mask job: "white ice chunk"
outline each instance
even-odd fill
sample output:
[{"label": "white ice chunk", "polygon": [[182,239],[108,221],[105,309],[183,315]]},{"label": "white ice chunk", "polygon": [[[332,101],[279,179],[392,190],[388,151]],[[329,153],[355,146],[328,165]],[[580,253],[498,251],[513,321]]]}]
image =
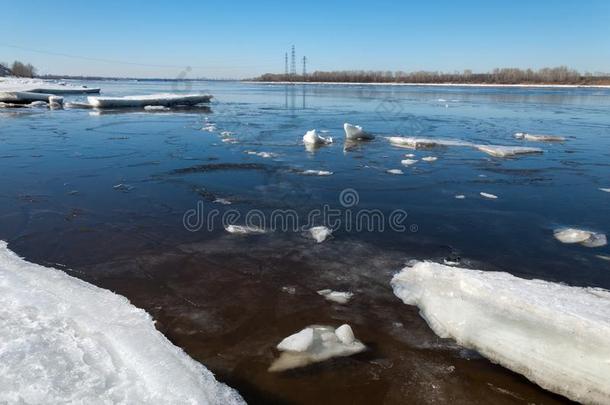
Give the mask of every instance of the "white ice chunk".
[{"label": "white ice chunk", "polygon": [[336,335],[342,343],[346,345],[350,345],[354,343],[355,339],[355,336],[352,329],[351,328],[348,324],[344,324],[342,325],[336,329],[335,333]]},{"label": "white ice chunk", "polygon": [[344,343],[339,337],[335,328],[328,326],[310,326],[304,330],[313,330],[313,340],[309,347],[304,351],[299,351],[287,350],[282,352],[279,358],[272,363],[269,369],[270,372],[279,372],[287,370],[306,366],[310,364],[324,361],[334,357],[342,357],[349,356],[364,351],[367,347],[356,339],[350,340],[347,328],[343,327],[339,332],[340,337],[349,343]]},{"label": "white ice chunk", "polygon": [[430,156],[426,156],[428,157],[423,157],[422,160],[428,162],[433,162],[439,159],[436,157]]},{"label": "white ice chunk", "polygon": [[484,192],[480,192],[480,195],[485,198],[490,199],[498,199],[498,195],[497,197],[496,195]]},{"label": "white ice chunk", "polygon": [[252,226],[232,225],[228,225],[224,227],[226,231],[233,234],[261,234],[266,233],[266,230],[259,227]]},{"label": "white ice chunk", "polygon": [[317,170],[313,170],[309,169],[301,172],[301,174],[306,175],[325,176],[329,176],[333,174],[333,172],[331,171]]},{"label": "white ice chunk", "polygon": [[466,198],[465,195],[459,194],[457,195],[455,195],[455,199],[464,199]]},{"label": "white ice chunk", "polygon": [[599,190],[605,192],[610,193],[610,188],[599,188]]},{"label": "white ice chunk", "polygon": [[518,139],[522,139],[527,141],[544,142],[562,142],[566,140],[565,137],[550,135],[539,135],[519,132],[515,133],[514,137]]},{"label": "white ice chunk", "polygon": [[536,148],[527,147],[511,146],[489,145],[475,145],[475,148],[483,152],[495,157],[513,157],[518,155],[529,154],[538,154],[543,153],[542,149]]},{"label": "white ice chunk", "polygon": [[554,237],[559,241],[566,244],[574,244],[578,243],[586,247],[592,248],[605,246],[607,243],[606,235],[601,233],[596,233],[591,231],[573,228],[561,228],[554,231]]},{"label": "white ice chunk", "polygon": [[414,159],[403,159],[405,160],[401,160],[401,164],[407,166],[409,166],[414,164],[418,162],[418,160]]},{"label": "white ice chunk", "polygon": [[317,243],[321,243],[325,241],[332,234],[332,230],[329,228],[325,226],[317,226],[309,229],[309,231],[312,237]]},{"label": "white ice chunk", "polygon": [[525,280],[506,273],[481,271],[450,267],[430,262],[420,262],[396,275],[391,282],[395,295],[407,304],[418,306],[422,316],[438,337],[454,339],[461,346],[476,350],[492,361],[523,375],[544,388],[581,403],[602,404],[610,403],[610,303],[610,291],[593,288],[582,288],[538,280]]},{"label": "white ice chunk", "polygon": [[318,135],[317,131],[314,129],[307,132],[303,137],[303,141],[305,145],[320,146],[330,144],[333,142],[332,137],[325,137]]},{"label": "white ice chunk", "polygon": [[344,123],[344,129],[346,136],[346,140],[370,140],[375,138],[372,134],[365,132],[361,126],[352,125],[348,123]]},{"label": "white ice chunk", "polygon": [[390,169],[386,171],[387,173],[395,175],[401,175],[405,173],[402,170],[398,169]]},{"label": "white ice chunk", "polygon": [[51,95],[53,96],[49,96],[48,100],[49,106],[50,108],[55,110],[58,109],[63,109],[64,102],[64,98],[60,96],[55,96]]},{"label": "white ice chunk", "polygon": [[314,337],[314,330],[311,328],[305,328],[299,332],[287,337],[280,342],[277,346],[277,350],[284,351],[303,352],[309,349],[313,343]]},{"label": "white ice chunk", "polygon": [[164,106],[168,107],[175,106],[192,106],[197,104],[210,102],[212,96],[203,94],[182,94],[160,93],[161,94],[139,95],[119,97],[103,97],[91,96],[87,98],[89,104],[96,108],[110,108],[133,107],[158,106]]},{"label": "white ice chunk", "polygon": [[414,158],[416,155],[412,153],[408,153],[404,155],[405,157],[410,158]]},{"label": "white ice chunk", "polygon": [[165,338],[156,328],[150,315],[131,304],[126,298],[72,277],[61,271],[27,262],[8,250],[6,242],[0,242],[0,403],[77,404],[239,404],[245,402],[235,391],[217,381],[211,372]]},{"label": "white ice chunk", "polygon": [[350,292],[345,292],[335,291],[328,289],[324,289],[316,292],[327,300],[341,304],[346,304],[350,301],[354,294]]}]

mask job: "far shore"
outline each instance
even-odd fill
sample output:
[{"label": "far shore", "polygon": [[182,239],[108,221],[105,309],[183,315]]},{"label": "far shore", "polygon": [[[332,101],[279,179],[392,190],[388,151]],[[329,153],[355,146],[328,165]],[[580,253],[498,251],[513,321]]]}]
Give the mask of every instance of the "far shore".
[{"label": "far shore", "polygon": [[440,87],[479,87],[502,88],[598,88],[609,89],[610,85],[591,85],[569,84],[496,84],[482,83],[478,84],[472,83],[394,83],[390,82],[384,83],[374,82],[305,82],[297,81],[293,82],[287,81],[262,81],[250,80],[242,82],[256,84],[295,85],[336,85],[369,86],[417,86]]}]

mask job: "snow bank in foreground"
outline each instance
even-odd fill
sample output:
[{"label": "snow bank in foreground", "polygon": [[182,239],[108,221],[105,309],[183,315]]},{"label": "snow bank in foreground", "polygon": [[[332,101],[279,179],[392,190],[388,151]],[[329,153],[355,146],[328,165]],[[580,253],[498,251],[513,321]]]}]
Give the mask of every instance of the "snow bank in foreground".
[{"label": "snow bank in foreground", "polygon": [[167,107],[176,106],[192,106],[197,104],[210,102],[212,96],[203,94],[182,94],[160,93],[161,94],[127,96],[123,97],[87,97],[89,104],[96,108],[144,107],[147,106],[163,106]]},{"label": "snow bank in foreground", "polygon": [[125,298],[72,277],[60,271],[27,262],[8,250],[5,242],[0,241],[0,403],[44,403],[217,404],[236,404],[244,402],[235,391],[216,381],[212,373],[169,342],[155,327],[151,317],[144,311],[133,306]]},{"label": "snow bank in foreground", "polygon": [[395,294],[406,304],[418,306],[422,316],[437,335],[455,340],[462,346],[476,350],[489,359],[525,376],[532,381],[549,390],[584,403],[610,403],[610,295],[609,291],[592,288],[579,288],[538,280],[525,280],[502,272],[487,272],[451,267],[429,262],[418,262],[394,276],[391,283]]},{"label": "snow bank in foreground", "polygon": [[306,366],[310,364],[324,361],[334,357],[340,357],[349,356],[364,351],[367,347],[356,339],[350,326],[345,324],[336,329],[330,326],[311,326],[300,331],[284,339],[277,345],[277,349],[283,352],[279,358],[273,362],[269,369],[270,372],[278,372]]}]

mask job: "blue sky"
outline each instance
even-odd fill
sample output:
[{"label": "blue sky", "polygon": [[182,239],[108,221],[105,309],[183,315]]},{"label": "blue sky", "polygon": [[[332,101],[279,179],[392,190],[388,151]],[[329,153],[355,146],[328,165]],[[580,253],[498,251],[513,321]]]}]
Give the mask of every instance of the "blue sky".
[{"label": "blue sky", "polygon": [[308,70],[461,70],[487,71],[495,67],[539,67],[565,65],[584,71],[610,71],[610,1],[600,1],[488,1],[327,1],[309,0],[304,2],[284,1],[121,1],[107,0],[102,2],[29,0],[20,2],[1,0],[3,34],[0,38],[0,61],[11,62],[15,59],[31,62],[43,73],[152,77],[177,77],[190,65],[189,77],[239,78],[250,77],[266,72],[283,72],[284,54],[294,43],[299,58],[306,54],[309,60]]}]

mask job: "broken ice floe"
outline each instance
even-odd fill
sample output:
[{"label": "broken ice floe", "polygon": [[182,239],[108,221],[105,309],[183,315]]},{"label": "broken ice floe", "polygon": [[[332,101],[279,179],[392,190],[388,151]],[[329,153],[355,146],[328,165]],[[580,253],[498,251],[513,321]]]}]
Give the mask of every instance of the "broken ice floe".
[{"label": "broken ice floe", "polygon": [[80,86],[49,80],[11,77],[0,77],[0,92],[9,92],[40,93],[50,95],[58,95],[77,94],[96,93],[100,93],[100,88],[90,88],[86,86]]},{"label": "broken ice floe", "polygon": [[350,292],[334,291],[330,289],[324,289],[316,292],[320,295],[323,296],[326,300],[341,304],[346,304],[350,301],[354,294]]},{"label": "broken ice floe", "polygon": [[259,227],[253,226],[232,225],[228,225],[224,227],[226,231],[233,234],[243,234],[241,235],[250,234],[263,234],[267,232],[265,229]]},{"label": "broken ice floe", "polygon": [[559,241],[566,244],[580,244],[586,247],[592,248],[605,246],[607,243],[607,239],[605,234],[592,232],[590,231],[572,228],[561,228],[554,231],[554,237]]},{"label": "broken ice floe", "polygon": [[365,132],[361,126],[352,125],[348,123],[344,123],[344,129],[346,136],[346,140],[370,140],[375,139],[373,135],[367,132]]},{"label": "broken ice floe", "polygon": [[413,158],[417,155],[410,153],[403,155],[407,158]]},{"label": "broken ice floe", "polygon": [[457,199],[464,199],[466,198],[465,195],[461,194],[457,194],[459,195],[455,195],[454,198]]},{"label": "broken ice floe", "polygon": [[89,104],[96,108],[116,108],[135,107],[156,106],[163,106],[167,107],[176,106],[193,106],[198,104],[210,102],[212,96],[203,94],[180,94],[163,93],[159,94],[126,96],[122,97],[101,97],[91,96],[87,98]]},{"label": "broken ice floe", "polygon": [[30,263],[20,258],[8,249],[6,243],[0,241],[0,341],[2,345],[2,377],[0,381],[0,403],[115,403],[120,402],[156,404],[240,404],[245,403],[237,392],[216,380],[211,372],[173,344],[155,328],[154,321],[148,313],[132,305],[126,298],[73,277],[59,270]]},{"label": "broken ice floe", "polygon": [[418,160],[414,159],[403,159],[402,161],[401,159],[401,164],[407,166],[409,166],[414,164],[418,162]]},{"label": "broken ice floe", "polygon": [[436,157],[430,156],[426,156],[428,157],[424,157],[420,160],[428,162],[433,162],[439,159]]},{"label": "broken ice floe", "polygon": [[332,234],[332,230],[329,228],[325,226],[317,226],[309,229],[310,234],[314,240],[316,240],[317,243],[321,243],[325,241]]},{"label": "broken ice floe", "polygon": [[342,357],[349,356],[364,351],[367,347],[356,339],[350,326],[346,324],[336,329],[330,326],[311,326],[284,339],[278,344],[277,349],[281,351],[280,357],[273,362],[268,370],[271,372],[279,372],[306,366],[310,364],[324,361],[336,357]]},{"label": "broken ice floe", "polygon": [[550,135],[540,135],[518,132],[513,136],[517,139],[522,139],[527,141],[546,142],[562,142],[566,140],[565,137]]},{"label": "broken ice floe", "polygon": [[232,203],[232,202],[226,199],[222,198],[217,198],[212,201],[213,203],[217,203],[223,205],[231,205]]},{"label": "broken ice floe", "polygon": [[473,270],[451,267],[429,262],[419,262],[394,276],[391,283],[395,294],[406,304],[418,306],[421,315],[435,333],[442,338],[452,338],[461,346],[475,350],[492,361],[523,375],[544,388],[579,402],[597,404],[610,403],[610,321],[610,292],[602,289],[573,287],[540,280],[526,280],[506,273]]},{"label": "broken ice floe", "polygon": [[405,173],[400,169],[389,169],[385,171],[387,172],[387,173],[395,175],[401,175]]},{"label": "broken ice floe", "polygon": [[307,170],[302,171],[299,173],[303,175],[316,176],[329,176],[333,174],[333,172],[332,171],[318,170],[313,170],[309,169]]},{"label": "broken ice floe", "polygon": [[318,134],[316,130],[314,129],[306,132],[303,137],[303,141],[305,145],[312,146],[316,147],[326,145],[333,143],[332,137],[324,137]]},{"label": "broken ice floe", "polygon": [[277,157],[277,154],[270,152],[265,152],[249,151],[245,151],[246,154],[253,155],[263,158],[273,158]]},{"label": "broken ice floe", "polygon": [[414,149],[422,149],[438,147],[445,146],[470,146],[471,144],[463,141],[455,140],[432,139],[428,138],[406,137],[395,136],[386,138],[390,141],[390,143],[396,146]]},{"label": "broken ice floe", "polygon": [[610,193],[610,188],[599,188],[600,191]]},{"label": "broken ice floe", "polygon": [[488,199],[498,199],[498,195],[497,197],[496,195],[484,192],[480,192],[480,195],[485,198]]},{"label": "broken ice floe", "polygon": [[159,105],[145,105],[144,108],[145,111],[169,111],[172,109],[170,108],[165,106]]},{"label": "broken ice floe", "polygon": [[475,145],[475,148],[483,152],[495,157],[511,157],[519,155],[530,154],[538,154],[543,153],[542,149],[536,148],[527,147],[511,146],[487,145]]}]

